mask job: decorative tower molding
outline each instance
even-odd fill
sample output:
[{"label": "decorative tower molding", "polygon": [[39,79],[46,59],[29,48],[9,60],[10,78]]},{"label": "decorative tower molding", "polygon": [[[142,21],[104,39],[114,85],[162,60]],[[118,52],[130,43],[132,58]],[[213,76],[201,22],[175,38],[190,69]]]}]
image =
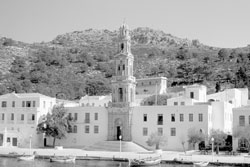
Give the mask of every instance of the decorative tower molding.
[{"label": "decorative tower molding", "polygon": [[135,95],[136,83],[135,78],[133,75],[133,67],[134,57],[131,52],[131,40],[128,27],[125,23],[119,28],[118,40],[117,44],[118,48],[117,54],[115,56],[115,74],[113,77],[111,82],[112,86],[112,101],[108,108],[108,140],[119,140],[120,136],[124,141],[131,141],[132,139],[131,133],[132,119],[133,107],[135,103]]},{"label": "decorative tower molding", "polygon": [[115,76],[113,76],[112,81],[112,106],[117,107],[133,106],[133,105],[135,101],[135,89],[136,83],[135,78],[133,75],[133,67],[134,57],[131,52],[131,40],[128,27],[125,23],[120,27],[119,31],[118,40],[118,53],[115,57]]}]

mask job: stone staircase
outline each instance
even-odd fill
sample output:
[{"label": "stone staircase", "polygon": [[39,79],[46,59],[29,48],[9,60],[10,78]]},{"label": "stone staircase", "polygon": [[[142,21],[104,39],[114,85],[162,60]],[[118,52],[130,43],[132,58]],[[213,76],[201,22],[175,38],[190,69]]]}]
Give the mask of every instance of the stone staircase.
[{"label": "stone staircase", "polygon": [[[119,152],[120,150],[120,141],[100,141],[102,142],[95,143],[95,144],[88,147],[84,148],[84,150],[91,151],[104,151]],[[146,152],[149,151],[144,148],[133,142],[129,141],[121,141],[121,148],[122,152]]]}]

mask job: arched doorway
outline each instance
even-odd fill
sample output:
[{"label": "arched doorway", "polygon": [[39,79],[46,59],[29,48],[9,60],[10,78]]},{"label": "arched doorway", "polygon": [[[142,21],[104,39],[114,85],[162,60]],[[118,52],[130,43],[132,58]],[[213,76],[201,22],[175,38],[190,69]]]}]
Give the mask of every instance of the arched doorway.
[{"label": "arched doorway", "polygon": [[115,133],[115,138],[116,140],[120,140],[120,135],[122,139],[123,134],[122,132],[122,128],[123,124],[121,119],[119,118],[118,117],[115,121],[115,126],[114,131],[115,129],[114,135]]}]

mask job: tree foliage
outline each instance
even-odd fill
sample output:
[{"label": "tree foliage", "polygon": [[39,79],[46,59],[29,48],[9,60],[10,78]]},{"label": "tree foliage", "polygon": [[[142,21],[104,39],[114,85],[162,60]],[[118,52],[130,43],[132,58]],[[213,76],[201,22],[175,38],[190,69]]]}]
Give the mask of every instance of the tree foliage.
[{"label": "tree foliage", "polygon": [[195,144],[198,143],[199,143],[205,140],[205,135],[202,131],[197,129],[194,127],[193,127],[189,129],[188,132],[188,143],[192,144],[193,146],[193,148],[195,148]]},{"label": "tree foliage", "polygon": [[[6,72],[1,74],[4,78],[0,76],[1,90],[0,94],[16,91],[17,93],[30,92],[38,92],[50,96],[55,97],[59,94],[63,97],[71,100],[78,99],[80,95],[85,95],[87,89],[91,89],[91,94],[96,95],[101,95],[104,93],[111,93],[110,88],[110,81],[114,73],[114,65],[112,62],[117,51],[117,32],[87,30],[84,32],[76,32],[60,35],[51,42],[45,43],[26,44],[5,38],[0,39],[0,49],[1,55],[5,55],[5,51],[9,50],[11,46],[27,49],[30,51],[24,56],[20,56],[19,52],[9,56],[12,63]],[[195,40],[190,43],[185,40],[181,40],[169,34],[147,28],[139,28],[131,31],[132,51],[135,58],[134,65],[134,75],[139,78],[143,78],[147,76],[153,77],[164,76],[168,77],[168,85],[176,86],[181,85],[187,85],[197,83],[205,84],[211,88],[211,92],[215,92],[215,83],[220,83],[221,89],[249,87],[250,71],[250,52],[249,47],[231,49],[219,48],[215,48],[204,45]],[[96,87],[92,88],[88,84],[93,81]],[[0,65],[6,61],[0,57]],[[81,89],[81,93],[77,92],[80,88],[77,88],[81,82]],[[99,80],[103,80],[102,84]],[[94,90],[97,86],[98,90]]]},{"label": "tree foliage", "polygon": [[225,146],[225,141],[227,138],[227,134],[224,132],[220,130],[218,130],[213,129],[210,131],[210,135],[209,138],[212,143],[211,139],[213,138],[215,140],[213,141],[216,148],[216,152],[218,155],[219,149],[220,146]]},{"label": "tree foliage", "polygon": [[53,146],[54,148],[56,139],[61,139],[66,138],[66,136],[70,126],[72,126],[73,121],[72,120],[68,115],[66,110],[63,105],[57,105],[53,107],[52,112],[47,114],[44,121],[37,125],[37,132],[40,133],[46,133],[44,134],[48,137],[52,137],[54,139],[53,142]]},{"label": "tree foliage", "polygon": [[155,146],[155,149],[159,149],[161,145],[162,146],[165,146],[167,144],[167,140],[166,136],[162,135],[163,134],[158,134],[158,132],[153,132],[155,133],[152,133],[146,142],[148,145],[148,146],[152,147],[150,146]]}]

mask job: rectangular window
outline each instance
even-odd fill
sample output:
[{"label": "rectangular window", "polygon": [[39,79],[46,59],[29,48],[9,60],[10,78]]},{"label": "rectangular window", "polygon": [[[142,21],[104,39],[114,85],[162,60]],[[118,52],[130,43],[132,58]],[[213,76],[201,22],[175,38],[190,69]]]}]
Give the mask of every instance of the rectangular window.
[{"label": "rectangular window", "polygon": [[177,106],[178,104],[178,102],[174,102],[174,105]]},{"label": "rectangular window", "polygon": [[35,119],[35,114],[32,114],[31,119],[33,122]]},{"label": "rectangular window", "polygon": [[85,123],[90,123],[90,113],[85,113]]},{"label": "rectangular window", "polygon": [[2,120],[6,119],[4,118],[5,116],[3,112],[2,115],[1,120]]},{"label": "rectangular window", "polygon": [[171,128],[171,134],[169,135],[173,136],[176,136],[176,128]]},{"label": "rectangular window", "polygon": [[15,101],[12,101],[12,107],[15,107]]},{"label": "rectangular window", "polygon": [[77,126],[75,124],[73,128],[73,133],[77,133]]},{"label": "rectangular window", "polygon": [[7,107],[7,101],[2,101],[2,106],[3,108]]},{"label": "rectangular window", "polygon": [[95,120],[98,120],[98,113],[95,113]]},{"label": "rectangular window", "polygon": [[181,102],[181,105],[185,105],[185,102]]},{"label": "rectangular window", "polygon": [[203,120],[203,114],[199,113],[199,122],[202,122]]},{"label": "rectangular window", "polygon": [[94,126],[94,132],[95,134],[99,133],[99,126]]},{"label": "rectangular window", "polygon": [[189,114],[189,122],[193,122],[193,114]]},{"label": "rectangular window", "polygon": [[74,113],[74,120],[76,121],[78,118],[78,113]]},{"label": "rectangular window", "polygon": [[26,101],[26,107],[31,107],[31,101]]},{"label": "rectangular window", "polygon": [[24,114],[21,114],[21,119],[20,117],[21,121],[24,121]]},{"label": "rectangular window", "polygon": [[72,119],[72,114],[70,113],[68,113],[68,116],[72,121],[73,117]]},{"label": "rectangular window", "polygon": [[171,122],[175,122],[175,114],[171,114]]},{"label": "rectangular window", "polygon": [[239,116],[239,126],[245,126],[245,116],[241,116],[243,115]]},{"label": "rectangular window", "polygon": [[25,101],[22,101],[22,107],[25,107]]},{"label": "rectangular window", "polygon": [[43,108],[46,108],[46,103],[47,102],[43,101]]},{"label": "rectangular window", "polygon": [[184,114],[180,114],[180,122],[183,122],[184,120]]},{"label": "rectangular window", "polygon": [[143,117],[143,121],[146,122],[147,122],[147,114],[144,114]]},{"label": "rectangular window", "polygon": [[89,133],[89,126],[87,124],[85,127],[85,133]]},{"label": "rectangular window", "polygon": [[163,135],[163,128],[158,128],[158,135],[161,136]]},{"label": "rectangular window", "polygon": [[148,134],[148,128],[143,128],[143,136],[147,136]]},{"label": "rectangular window", "polygon": [[158,114],[158,118],[157,123],[159,125],[163,125],[163,114]]},{"label": "rectangular window", "polygon": [[190,92],[190,98],[193,99],[194,97],[194,92]]},{"label": "rectangular window", "polygon": [[250,123],[250,115],[249,117],[249,125]]},{"label": "rectangular window", "polygon": [[14,113],[11,113],[11,120],[14,120]]},{"label": "rectangular window", "polygon": [[36,107],[36,101],[33,101],[33,107]]}]

